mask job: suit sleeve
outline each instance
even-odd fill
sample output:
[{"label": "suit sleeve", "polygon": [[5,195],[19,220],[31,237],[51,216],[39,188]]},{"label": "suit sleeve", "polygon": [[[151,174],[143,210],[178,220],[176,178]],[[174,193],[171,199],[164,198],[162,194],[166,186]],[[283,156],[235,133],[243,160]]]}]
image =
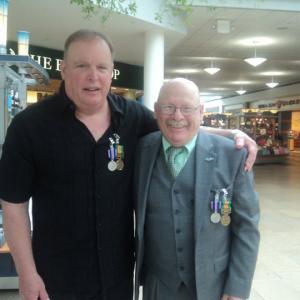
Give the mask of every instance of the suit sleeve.
[{"label": "suit sleeve", "polygon": [[255,191],[253,172],[244,172],[244,166],[245,156],[241,163],[234,184],[232,202],[232,225],[232,239],[230,253],[230,259],[228,271],[228,275],[224,291],[228,295],[239,297],[245,299],[249,297],[253,277],[258,253],[258,249],[260,237],[258,227],[259,217],[260,215],[258,195]]}]

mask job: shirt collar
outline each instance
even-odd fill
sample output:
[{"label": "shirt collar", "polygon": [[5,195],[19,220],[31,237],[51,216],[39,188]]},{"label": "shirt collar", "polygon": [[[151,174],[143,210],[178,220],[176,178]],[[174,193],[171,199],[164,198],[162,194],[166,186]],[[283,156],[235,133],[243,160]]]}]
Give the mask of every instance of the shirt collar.
[{"label": "shirt collar", "polygon": [[[197,135],[195,135],[190,142],[184,145],[185,149],[189,152],[187,153],[190,154],[194,148],[196,144]],[[166,153],[168,149],[172,146],[165,138],[166,137],[162,136],[162,143],[164,152]]]}]

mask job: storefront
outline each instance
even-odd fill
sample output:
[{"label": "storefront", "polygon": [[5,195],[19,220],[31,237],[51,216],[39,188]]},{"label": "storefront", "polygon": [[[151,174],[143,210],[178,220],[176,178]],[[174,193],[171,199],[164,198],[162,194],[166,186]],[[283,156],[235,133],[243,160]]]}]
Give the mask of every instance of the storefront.
[{"label": "storefront", "polygon": [[282,98],[274,101],[254,102],[252,107],[262,110],[262,109],[275,110],[278,112],[278,130],[281,136],[283,144],[288,147],[290,151],[293,151],[296,147],[300,147],[300,96],[294,96],[292,97]]},{"label": "storefront", "polygon": [[217,112],[213,113],[207,113],[204,117],[204,125],[222,128],[239,129],[246,133],[255,140],[258,146],[258,153],[256,163],[261,163],[286,162],[290,153],[300,146],[300,97],[289,97],[276,100],[264,100],[241,104],[228,105],[222,108],[222,113]]}]

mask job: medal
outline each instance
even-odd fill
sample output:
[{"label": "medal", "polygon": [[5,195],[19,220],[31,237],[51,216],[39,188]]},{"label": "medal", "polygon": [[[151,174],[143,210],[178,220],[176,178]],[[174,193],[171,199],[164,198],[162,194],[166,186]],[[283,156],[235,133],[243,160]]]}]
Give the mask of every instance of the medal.
[{"label": "medal", "polygon": [[227,226],[231,223],[231,219],[230,215],[232,210],[231,207],[231,201],[227,198],[228,193],[226,189],[222,189],[223,195],[222,201],[221,216],[221,223],[223,226]]},{"label": "medal", "polygon": [[116,142],[117,142],[116,148],[117,146],[117,168],[119,171],[123,170],[124,166],[124,161],[122,160],[124,157],[123,146],[118,144],[119,140],[117,138]]},{"label": "medal", "polygon": [[225,214],[221,216],[221,223],[223,226],[227,226],[229,225],[231,221],[231,217],[227,214]]},{"label": "medal", "polygon": [[117,167],[117,170],[121,171],[122,169],[123,171],[124,166],[124,162],[120,159],[118,159],[116,163]]},{"label": "medal", "polygon": [[115,139],[115,140],[111,137],[109,137],[110,147],[109,145],[108,154],[109,161],[107,166],[109,171],[113,172],[114,171],[119,170],[117,171],[122,171],[124,168],[124,160],[123,162],[124,154],[124,149],[123,145],[119,145],[120,136],[115,133],[113,135]]},{"label": "medal", "polygon": [[115,154],[114,143],[115,143],[113,139],[111,138],[109,138],[110,144],[108,151],[108,156],[110,160],[108,163],[108,170],[113,172],[114,171],[117,169],[117,165],[115,161]]},{"label": "medal", "polygon": [[117,164],[114,160],[110,160],[112,161],[109,161],[108,166],[108,170],[111,171],[115,171],[117,168]]},{"label": "medal", "polygon": [[211,222],[216,224],[220,222],[221,216],[219,212],[220,207],[219,196],[219,191],[216,191],[215,195],[214,200],[211,201],[211,209],[213,212],[210,217]]},{"label": "medal", "polygon": [[219,223],[221,219],[221,215],[217,212],[215,212],[211,214],[210,218],[211,222],[217,224],[215,223]]}]

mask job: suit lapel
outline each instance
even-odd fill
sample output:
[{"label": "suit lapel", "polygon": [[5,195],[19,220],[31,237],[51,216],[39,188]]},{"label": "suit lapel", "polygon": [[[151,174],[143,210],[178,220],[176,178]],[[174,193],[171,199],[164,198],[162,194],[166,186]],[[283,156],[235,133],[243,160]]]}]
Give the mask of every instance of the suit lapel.
[{"label": "suit lapel", "polygon": [[141,165],[139,168],[140,172],[139,173],[139,182],[138,193],[137,212],[139,215],[138,222],[139,220],[138,229],[139,236],[143,236],[143,231],[145,219],[146,204],[149,191],[149,187],[152,174],[154,166],[156,159],[161,147],[161,135],[158,131],[157,134],[153,134],[153,139],[149,140],[145,143],[141,149],[141,159],[140,161]]},{"label": "suit lapel", "polygon": [[195,161],[196,159],[195,190],[195,210],[194,214],[195,234],[195,241],[197,245],[199,234],[204,219],[210,216],[205,215],[206,209],[205,205],[209,205],[208,201],[212,184],[216,159],[216,154],[213,145],[210,140],[209,135],[200,130],[198,136],[196,146],[196,154]]}]

